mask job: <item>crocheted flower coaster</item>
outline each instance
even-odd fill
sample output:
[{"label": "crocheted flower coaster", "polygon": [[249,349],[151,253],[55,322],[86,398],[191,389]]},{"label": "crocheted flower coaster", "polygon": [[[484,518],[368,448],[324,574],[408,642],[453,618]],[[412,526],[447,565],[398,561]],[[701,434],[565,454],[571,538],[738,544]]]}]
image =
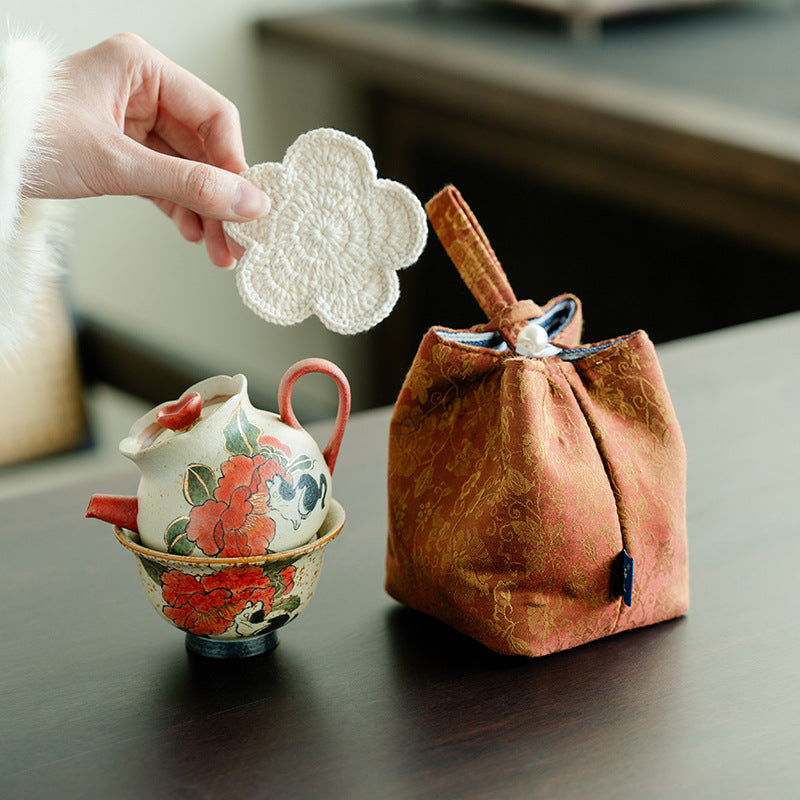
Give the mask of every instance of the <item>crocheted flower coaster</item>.
[{"label": "crocheted flower coaster", "polygon": [[378,178],[371,151],[361,140],[333,129],[319,129],[303,134],[289,147],[282,163],[264,163],[250,168],[243,175],[269,195],[272,209],[261,218],[245,223],[225,223],[226,232],[246,249],[237,269],[237,286],[244,303],[265,320],[282,325],[295,324],[315,313],[328,329],[348,335],[370,329],[389,314],[399,297],[399,282],[396,271],[417,261],[427,239],[427,220],[419,200],[407,187],[394,181]]}]

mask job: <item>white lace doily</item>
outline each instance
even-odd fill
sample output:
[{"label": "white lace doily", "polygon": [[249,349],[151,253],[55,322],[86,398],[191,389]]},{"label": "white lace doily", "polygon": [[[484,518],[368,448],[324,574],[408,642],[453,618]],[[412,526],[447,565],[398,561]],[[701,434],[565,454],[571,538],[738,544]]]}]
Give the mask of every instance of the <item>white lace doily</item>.
[{"label": "white lace doily", "polygon": [[427,238],[426,216],[418,199],[405,185],[378,177],[371,152],[361,140],[333,129],[317,129],[301,135],[288,149],[282,164],[264,163],[252,167],[243,175],[269,195],[272,209],[263,217],[247,223],[225,223],[226,233],[247,249],[237,268],[237,287],[244,302],[259,316],[279,325],[291,325],[315,313],[327,328],[339,333],[350,334],[370,329],[389,314],[399,297],[399,283],[396,271],[418,260]]}]

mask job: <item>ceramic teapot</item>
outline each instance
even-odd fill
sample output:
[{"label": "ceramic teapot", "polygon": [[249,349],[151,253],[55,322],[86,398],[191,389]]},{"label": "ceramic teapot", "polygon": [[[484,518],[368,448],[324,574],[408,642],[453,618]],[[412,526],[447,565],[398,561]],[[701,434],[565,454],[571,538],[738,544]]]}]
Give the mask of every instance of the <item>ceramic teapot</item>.
[{"label": "ceramic teapot", "polygon": [[[141,417],[120,444],[120,451],[140,467],[141,477],[136,497],[93,495],[87,514],[138,532],[142,545],[151,549],[183,556],[237,558],[291,550],[309,542],[321,527],[331,501],[331,478],[350,411],[350,388],[344,373],[335,365],[322,359],[305,359],[287,369],[278,390],[279,414],[253,408],[247,394],[247,381],[243,375],[212,377],[190,387],[177,402],[163,404]],[[298,378],[314,371],[328,375],[337,383],[339,394],[338,412],[331,437],[323,451],[298,422],[291,406],[291,391]]]}]

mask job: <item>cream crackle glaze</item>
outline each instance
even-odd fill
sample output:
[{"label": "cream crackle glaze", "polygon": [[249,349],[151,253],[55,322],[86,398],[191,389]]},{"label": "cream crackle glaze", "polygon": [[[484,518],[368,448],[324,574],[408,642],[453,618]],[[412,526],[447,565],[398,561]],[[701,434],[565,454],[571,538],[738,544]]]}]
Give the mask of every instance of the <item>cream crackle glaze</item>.
[{"label": "cream crackle glaze", "polygon": [[276,631],[295,618],[308,603],[315,590],[322,566],[325,548],[341,532],[345,517],[341,505],[331,499],[322,525],[310,542],[294,550],[260,556],[231,558],[201,558],[157,552],[142,546],[137,533],[117,527],[114,532],[119,542],[134,554],[145,593],[153,608],[171,624],[186,633],[186,645],[191,650],[207,656],[225,658],[256,655],[271,649],[277,644]]},{"label": "cream crackle glaze", "polygon": [[[322,359],[304,359],[288,369],[279,388],[279,415],[255,408],[249,401],[245,376],[214,376],[190,387],[176,403],[164,403],[141,417],[120,444],[121,452],[137,464],[142,474],[135,499],[94,495],[87,514],[138,532],[141,544],[153,550],[180,556],[228,558],[257,556],[290,550],[305,544],[315,536],[327,514],[334,466],[349,414],[350,392],[346,377],[336,365]],[[289,399],[296,379],[312,372],[327,374],[339,388],[339,408],[334,430],[323,452],[296,419]]]},{"label": "cream crackle glaze", "polygon": [[[351,395],[346,377],[336,365],[322,359],[304,359],[286,370],[278,391],[279,415],[253,407],[248,398],[245,376],[217,376],[191,386],[178,401],[160,405],[135,422],[119,449],[139,466],[142,475],[136,497],[93,495],[87,514],[115,524],[117,540],[136,555],[142,585],[154,609],[187,634],[188,648],[217,658],[256,654],[275,646],[274,631],[295,617],[310,599],[318,579],[325,547],[341,531],[345,513],[331,495],[332,475],[349,415]],[[314,371],[332,377],[339,391],[339,406],[331,437],[322,451],[295,418],[290,396],[297,379]]]}]

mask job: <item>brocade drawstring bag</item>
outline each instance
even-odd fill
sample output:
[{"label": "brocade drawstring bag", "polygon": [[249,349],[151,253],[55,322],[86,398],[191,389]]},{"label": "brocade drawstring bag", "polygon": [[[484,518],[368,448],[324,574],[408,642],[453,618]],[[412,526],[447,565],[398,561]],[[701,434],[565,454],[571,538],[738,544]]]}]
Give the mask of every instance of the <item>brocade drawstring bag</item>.
[{"label": "brocade drawstring bag", "polygon": [[685,520],[686,462],[683,440],[652,342],[643,330],[594,344],[580,344],[581,306],[577,298],[565,293],[540,306],[529,300],[518,301],[482,229],[454,186],[445,188],[425,206],[433,228],[490,322],[464,330],[434,327],[425,334],[397,400],[390,426],[388,487],[389,515],[386,590],[398,601],[438,619],[500,653],[539,656],[570,648],[611,634],[677,617],[688,610],[688,559]]}]

